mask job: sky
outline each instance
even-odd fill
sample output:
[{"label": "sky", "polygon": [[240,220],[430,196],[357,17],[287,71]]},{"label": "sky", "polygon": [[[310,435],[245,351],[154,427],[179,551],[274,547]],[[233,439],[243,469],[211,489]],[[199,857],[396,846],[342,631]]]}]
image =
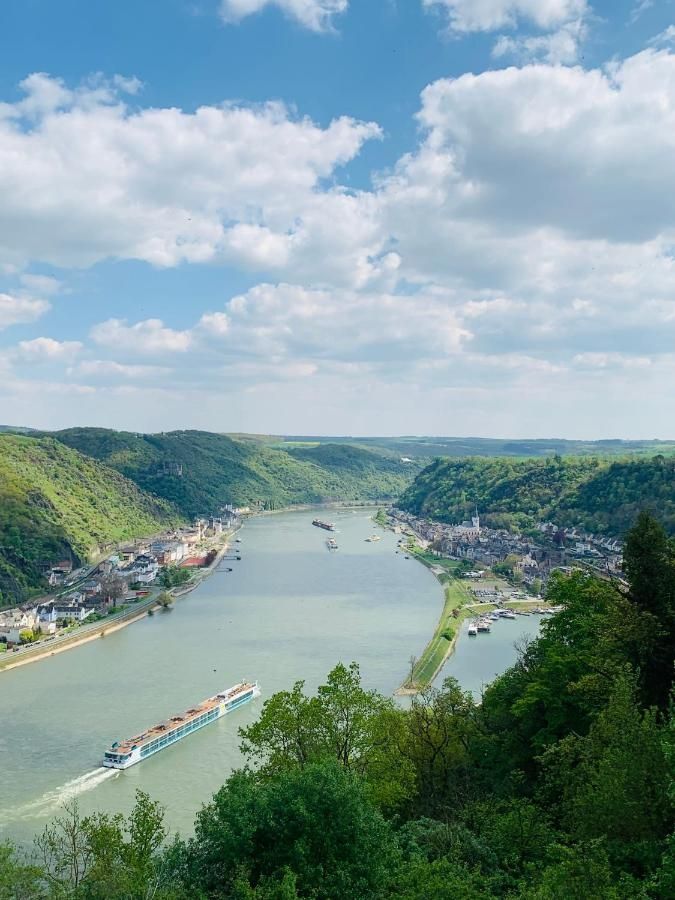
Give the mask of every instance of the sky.
[{"label": "sky", "polygon": [[675,428],[675,1],[666,0],[137,0],[2,0],[0,72],[0,423],[44,428],[93,425],[140,431],[180,428],[288,434],[434,434],[512,437],[674,438]]}]

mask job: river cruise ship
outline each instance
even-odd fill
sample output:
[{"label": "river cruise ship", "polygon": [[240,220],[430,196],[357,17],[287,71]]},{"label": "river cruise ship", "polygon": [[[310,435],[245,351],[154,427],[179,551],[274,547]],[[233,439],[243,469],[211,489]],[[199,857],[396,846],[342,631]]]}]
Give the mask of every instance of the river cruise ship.
[{"label": "river cruise ship", "polygon": [[207,699],[183,713],[172,717],[166,721],[152,727],[140,734],[127,740],[113,743],[110,749],[104,754],[103,766],[121,769],[125,769],[160,751],[182,739],[197,730],[216,720],[256,697],[260,696],[260,690],[257,682],[242,682]]}]

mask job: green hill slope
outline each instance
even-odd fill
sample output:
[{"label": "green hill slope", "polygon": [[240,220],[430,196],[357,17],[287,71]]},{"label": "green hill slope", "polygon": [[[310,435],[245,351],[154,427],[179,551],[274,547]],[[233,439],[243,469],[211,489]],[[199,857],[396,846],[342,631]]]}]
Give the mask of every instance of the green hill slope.
[{"label": "green hill slope", "polygon": [[640,510],[647,509],[653,512],[671,533],[675,533],[675,459],[658,456],[649,459],[641,458],[610,463],[609,460],[577,457],[519,460],[500,458],[489,459],[437,460],[425,469],[400,498],[399,506],[413,513],[451,522],[466,518],[477,505],[486,524],[496,527],[527,527],[542,519],[551,519],[561,525],[580,525],[592,531],[620,536],[630,525]]},{"label": "green hill slope", "polygon": [[16,601],[45,586],[42,574],[44,567],[64,558],[85,559],[99,547],[107,543],[157,531],[180,518],[168,504],[139,490],[137,486],[115,471],[51,438],[37,438],[12,434],[0,434],[0,605]]},{"label": "green hill slope", "polygon": [[318,447],[282,449],[269,446],[266,442],[234,439],[226,435],[197,431],[181,431],[144,435],[93,428],[78,428],[54,433],[54,438],[113,467],[144,489],[171,502],[185,515],[193,516],[214,513],[227,503],[242,505],[259,503],[268,508],[300,503],[314,503],[332,500],[363,500],[398,496],[413,479],[415,468],[376,452],[346,446],[322,445]]}]

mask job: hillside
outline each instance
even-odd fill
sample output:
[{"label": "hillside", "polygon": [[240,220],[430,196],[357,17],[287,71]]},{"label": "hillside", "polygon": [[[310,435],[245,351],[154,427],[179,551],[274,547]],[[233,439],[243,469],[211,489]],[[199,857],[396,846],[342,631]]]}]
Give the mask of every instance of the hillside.
[{"label": "hillside", "polygon": [[377,452],[346,446],[322,445],[318,447],[279,449],[261,441],[237,440],[225,435],[198,431],[180,431],[147,435],[93,428],[77,428],[54,433],[55,439],[111,466],[146,490],[169,501],[184,514],[191,516],[213,513],[227,503],[239,505],[260,504],[268,509],[296,503],[315,503],[333,500],[363,500],[398,496],[415,476],[416,468]]},{"label": "hillside", "polygon": [[675,533],[675,459],[658,456],[649,459],[640,458],[611,462],[606,459],[576,457],[520,460],[501,458],[487,459],[437,460],[421,472],[399,501],[400,508],[441,521],[454,522],[466,517],[477,506],[485,523],[494,527],[527,528],[542,519],[550,519],[562,525],[581,525],[592,531],[615,535],[623,534],[640,510],[647,509],[655,513],[670,533]]},{"label": "hillside", "polygon": [[43,567],[64,558],[83,560],[100,545],[139,535],[151,533],[180,518],[166,503],[144,493],[134,484],[115,471],[49,438],[39,438],[0,433],[0,605],[15,601],[45,586],[42,577]]}]

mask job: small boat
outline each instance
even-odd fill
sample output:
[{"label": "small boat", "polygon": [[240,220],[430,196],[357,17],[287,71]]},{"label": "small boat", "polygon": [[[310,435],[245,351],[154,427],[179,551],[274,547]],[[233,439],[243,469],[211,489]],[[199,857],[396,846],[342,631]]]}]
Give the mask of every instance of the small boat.
[{"label": "small boat", "polygon": [[503,618],[508,619],[515,620],[517,617],[515,613],[511,611],[508,611],[503,614]]},{"label": "small boat", "polygon": [[476,636],[478,633],[478,629],[476,624],[475,623],[471,623],[468,627],[468,635],[471,636]]},{"label": "small boat", "polygon": [[376,542],[381,540],[381,536],[377,535],[378,534],[374,534],[364,540],[366,540],[366,542]]},{"label": "small boat", "polygon": [[326,545],[329,550],[336,550],[338,549],[338,545],[335,539],[331,538],[326,541]]},{"label": "small boat", "polygon": [[491,625],[489,621],[482,619],[477,624],[477,628],[478,632],[490,632],[491,628]]}]

